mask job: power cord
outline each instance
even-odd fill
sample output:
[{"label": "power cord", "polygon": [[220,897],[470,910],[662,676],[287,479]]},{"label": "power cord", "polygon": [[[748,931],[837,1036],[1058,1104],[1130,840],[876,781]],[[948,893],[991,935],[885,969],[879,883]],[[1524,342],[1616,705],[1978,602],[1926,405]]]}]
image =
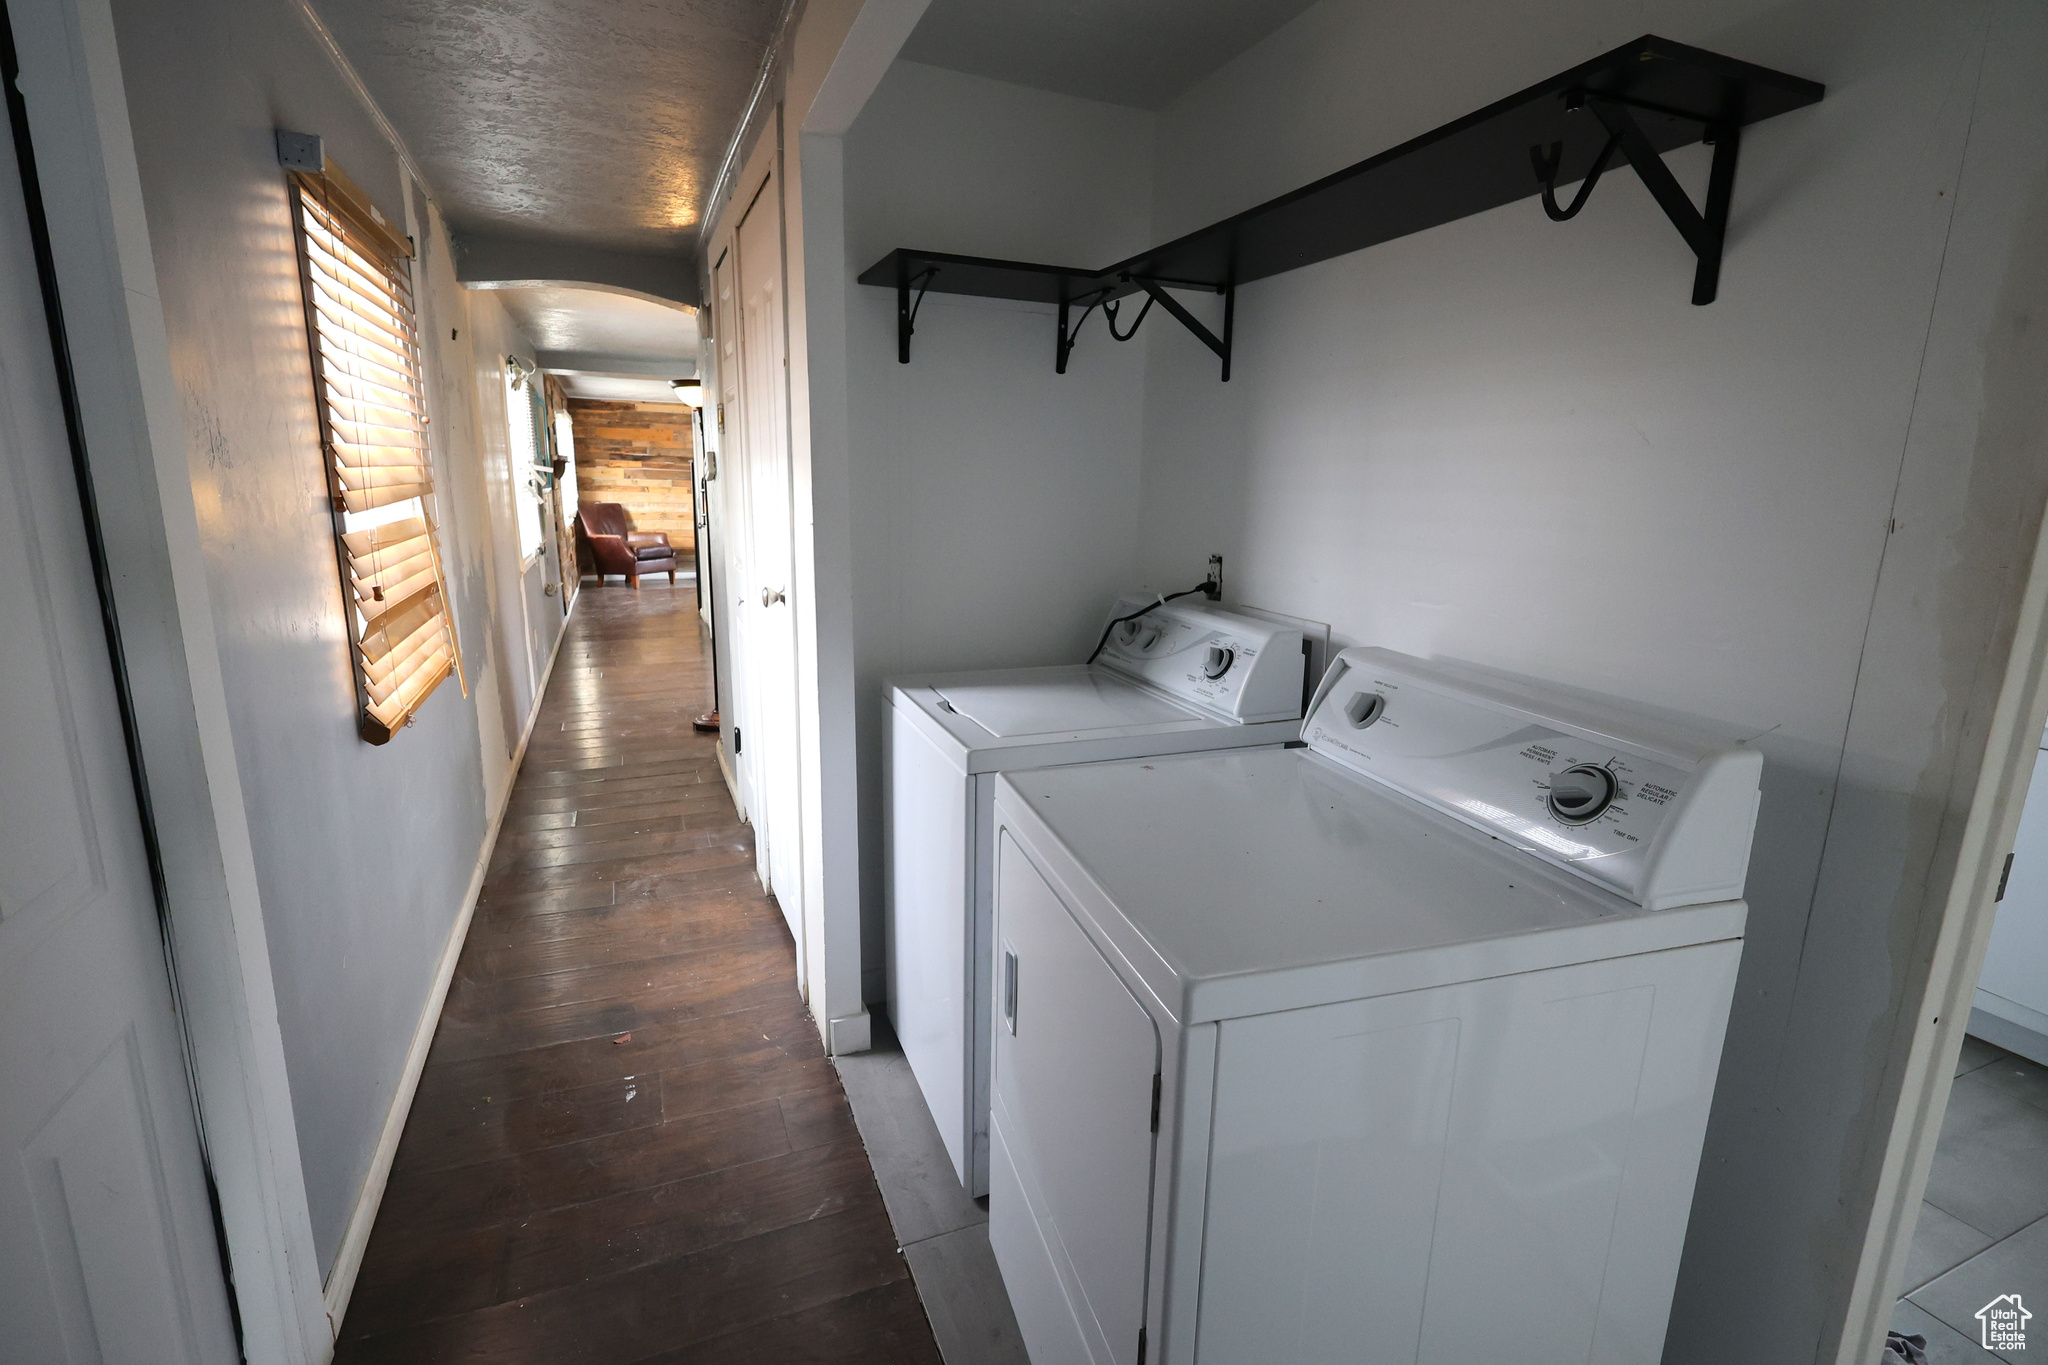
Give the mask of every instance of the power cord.
[{"label": "power cord", "polygon": [[1092,665],[1104,649],[1117,626],[1138,619],[1171,601],[1197,593],[1207,593],[1213,600],[1216,595],[1216,582],[1212,579],[1207,579],[1202,583],[1191,589],[1160,597],[1156,601],[1137,611],[1114,619],[1108,623],[1099,641],[1086,662]]}]

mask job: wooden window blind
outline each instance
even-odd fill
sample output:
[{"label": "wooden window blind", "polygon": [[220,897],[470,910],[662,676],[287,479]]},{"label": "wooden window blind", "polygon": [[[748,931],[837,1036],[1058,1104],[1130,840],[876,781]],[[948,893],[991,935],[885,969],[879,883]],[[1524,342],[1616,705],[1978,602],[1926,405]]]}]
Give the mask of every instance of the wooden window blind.
[{"label": "wooden window blind", "polygon": [[453,675],[467,692],[459,647],[448,609],[433,511],[433,483],[409,263],[413,249],[339,172],[330,167],[324,174],[291,173],[291,191],[308,336],[360,712],[359,733],[372,744],[387,743],[443,681]]}]

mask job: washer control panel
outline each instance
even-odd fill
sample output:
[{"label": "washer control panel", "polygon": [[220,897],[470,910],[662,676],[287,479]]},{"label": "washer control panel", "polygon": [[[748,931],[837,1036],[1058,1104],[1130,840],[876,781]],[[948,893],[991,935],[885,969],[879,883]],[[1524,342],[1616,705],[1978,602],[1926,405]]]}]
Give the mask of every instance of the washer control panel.
[{"label": "washer control panel", "polygon": [[1302,736],[1322,756],[1651,908],[1740,898],[1755,817],[1761,756],[1732,740],[1570,698],[1377,649],[1353,648],[1340,653],[1319,688]]},{"label": "washer control panel", "polygon": [[[1139,617],[1113,625],[1097,663],[1147,684],[1208,713],[1250,724],[1293,719],[1300,717],[1305,660],[1300,630],[1185,598],[1159,606]],[[1111,610],[1112,621],[1145,609],[1145,598],[1125,598]]]}]

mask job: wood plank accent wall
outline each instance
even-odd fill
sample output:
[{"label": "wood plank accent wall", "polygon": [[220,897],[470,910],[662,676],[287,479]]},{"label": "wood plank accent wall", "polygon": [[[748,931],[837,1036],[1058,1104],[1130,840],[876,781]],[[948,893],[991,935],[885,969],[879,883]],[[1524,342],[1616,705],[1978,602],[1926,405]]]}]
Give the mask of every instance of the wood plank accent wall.
[{"label": "wood plank accent wall", "polygon": [[566,401],[572,422],[579,500],[623,503],[635,530],[666,532],[679,560],[687,561],[694,548],[692,409],[683,404],[575,399]]}]

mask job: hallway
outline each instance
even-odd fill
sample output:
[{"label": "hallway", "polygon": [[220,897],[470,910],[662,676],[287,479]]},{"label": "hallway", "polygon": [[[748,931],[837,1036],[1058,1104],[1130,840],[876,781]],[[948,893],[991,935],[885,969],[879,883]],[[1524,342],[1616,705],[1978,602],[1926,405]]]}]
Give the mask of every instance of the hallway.
[{"label": "hallway", "polygon": [[496,1365],[680,1365],[684,1362],[937,1362],[937,1351],[840,1085],[795,985],[793,949],[779,912],[755,881],[751,830],[737,820],[710,738],[689,727],[712,690],[691,590],[650,583],[640,591],[585,586],[566,631],[344,1323],[336,1359],[344,1365],[486,1360]]}]

